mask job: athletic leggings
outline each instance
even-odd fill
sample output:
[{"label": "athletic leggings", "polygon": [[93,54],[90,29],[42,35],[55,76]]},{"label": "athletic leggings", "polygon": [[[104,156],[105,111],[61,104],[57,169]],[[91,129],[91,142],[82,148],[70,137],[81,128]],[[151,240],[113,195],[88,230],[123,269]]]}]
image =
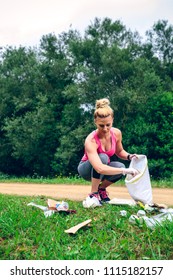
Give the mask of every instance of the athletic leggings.
[{"label": "athletic leggings", "polygon": [[[91,178],[100,179],[101,181],[105,180],[109,181],[113,183],[119,180],[123,176],[122,174],[110,175],[105,175],[97,173],[90,163],[88,159],[87,161],[81,161],[78,166],[78,172],[81,177],[87,181],[91,181]],[[113,161],[109,163],[109,158],[106,154],[102,153],[100,153],[99,156],[103,164],[105,164],[112,167],[119,168],[124,168],[125,166],[124,164],[116,161]]]}]

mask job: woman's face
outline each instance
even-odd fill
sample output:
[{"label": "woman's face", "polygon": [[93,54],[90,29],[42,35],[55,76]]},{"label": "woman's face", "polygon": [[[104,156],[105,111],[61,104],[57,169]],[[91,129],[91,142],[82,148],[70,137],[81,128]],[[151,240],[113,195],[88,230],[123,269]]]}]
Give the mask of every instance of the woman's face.
[{"label": "woman's face", "polygon": [[113,123],[113,119],[112,116],[107,116],[109,117],[101,118],[97,117],[95,120],[95,123],[99,132],[104,133],[105,133],[109,132],[111,128]]}]

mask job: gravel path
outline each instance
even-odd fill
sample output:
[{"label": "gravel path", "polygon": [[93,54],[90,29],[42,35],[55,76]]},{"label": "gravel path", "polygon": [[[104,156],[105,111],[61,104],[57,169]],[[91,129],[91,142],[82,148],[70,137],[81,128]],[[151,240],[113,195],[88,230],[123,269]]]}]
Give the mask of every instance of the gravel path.
[{"label": "gravel path", "polygon": [[[84,200],[90,191],[90,186],[83,185],[79,185],[51,184],[47,184],[15,183],[0,183],[0,193],[6,194],[17,195],[24,196],[22,195],[37,196],[44,196],[56,199],[63,199],[80,201]],[[173,206],[173,189],[167,188],[153,188],[153,202],[156,203],[166,204],[168,206]],[[111,199],[116,197],[117,198],[125,198],[129,199],[131,198],[128,192],[126,187],[121,187],[116,185],[108,187],[109,196]]]}]

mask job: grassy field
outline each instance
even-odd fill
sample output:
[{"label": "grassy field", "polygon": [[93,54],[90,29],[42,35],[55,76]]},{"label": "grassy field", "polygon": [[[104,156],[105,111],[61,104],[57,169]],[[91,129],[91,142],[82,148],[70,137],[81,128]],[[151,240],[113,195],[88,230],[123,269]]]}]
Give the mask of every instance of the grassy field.
[{"label": "grassy field", "polygon": [[[49,217],[45,217],[43,211],[32,206],[26,206],[31,201],[41,205],[47,206],[47,197],[24,197],[4,195],[0,195],[0,259],[3,260],[169,260],[173,259],[173,223],[167,222],[163,225],[152,230],[143,225],[138,224],[134,225],[130,223],[128,219],[131,214],[136,214],[140,207],[121,206],[109,205],[106,204],[101,207],[90,209],[83,209],[82,202],[68,201],[70,209],[76,210],[76,214],[57,213]],[[74,236],[63,232],[67,229],[88,219],[92,219],[91,225],[80,229]],[[119,214],[122,209],[127,210],[127,216],[123,217]]]},{"label": "grassy field", "polygon": [[[13,182],[30,183],[52,184],[65,184],[88,185],[91,183],[84,180],[78,176],[70,176],[68,177],[58,176],[54,178],[47,178],[35,176],[31,177],[20,177],[22,178],[16,177],[12,177],[7,175],[1,174],[0,175],[0,182],[3,183]],[[173,178],[168,179],[152,180],[152,177],[151,179],[151,183],[152,187],[165,188],[173,188]],[[124,184],[124,179],[121,180],[117,182],[118,185],[123,186]]]}]

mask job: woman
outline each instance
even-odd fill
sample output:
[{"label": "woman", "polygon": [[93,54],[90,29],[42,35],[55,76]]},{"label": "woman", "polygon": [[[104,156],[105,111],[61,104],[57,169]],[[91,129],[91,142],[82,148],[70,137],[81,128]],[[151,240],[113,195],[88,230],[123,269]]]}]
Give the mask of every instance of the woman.
[{"label": "woman", "polygon": [[120,158],[126,160],[130,160],[138,155],[134,154],[130,154],[125,151],[122,144],[122,135],[120,130],[116,128],[112,127],[113,123],[113,111],[107,98],[102,98],[104,99],[97,100],[94,115],[94,121],[97,129],[88,135],[85,141],[85,152],[79,164],[78,169],[79,175],[86,180],[91,181],[91,192],[88,197],[97,201],[98,206],[101,206],[102,202],[109,202],[110,200],[105,189],[113,183],[119,180],[123,175],[130,174],[134,176],[138,174],[138,171],[132,168],[125,168],[125,164],[115,161],[111,161],[111,158],[114,154]]}]

